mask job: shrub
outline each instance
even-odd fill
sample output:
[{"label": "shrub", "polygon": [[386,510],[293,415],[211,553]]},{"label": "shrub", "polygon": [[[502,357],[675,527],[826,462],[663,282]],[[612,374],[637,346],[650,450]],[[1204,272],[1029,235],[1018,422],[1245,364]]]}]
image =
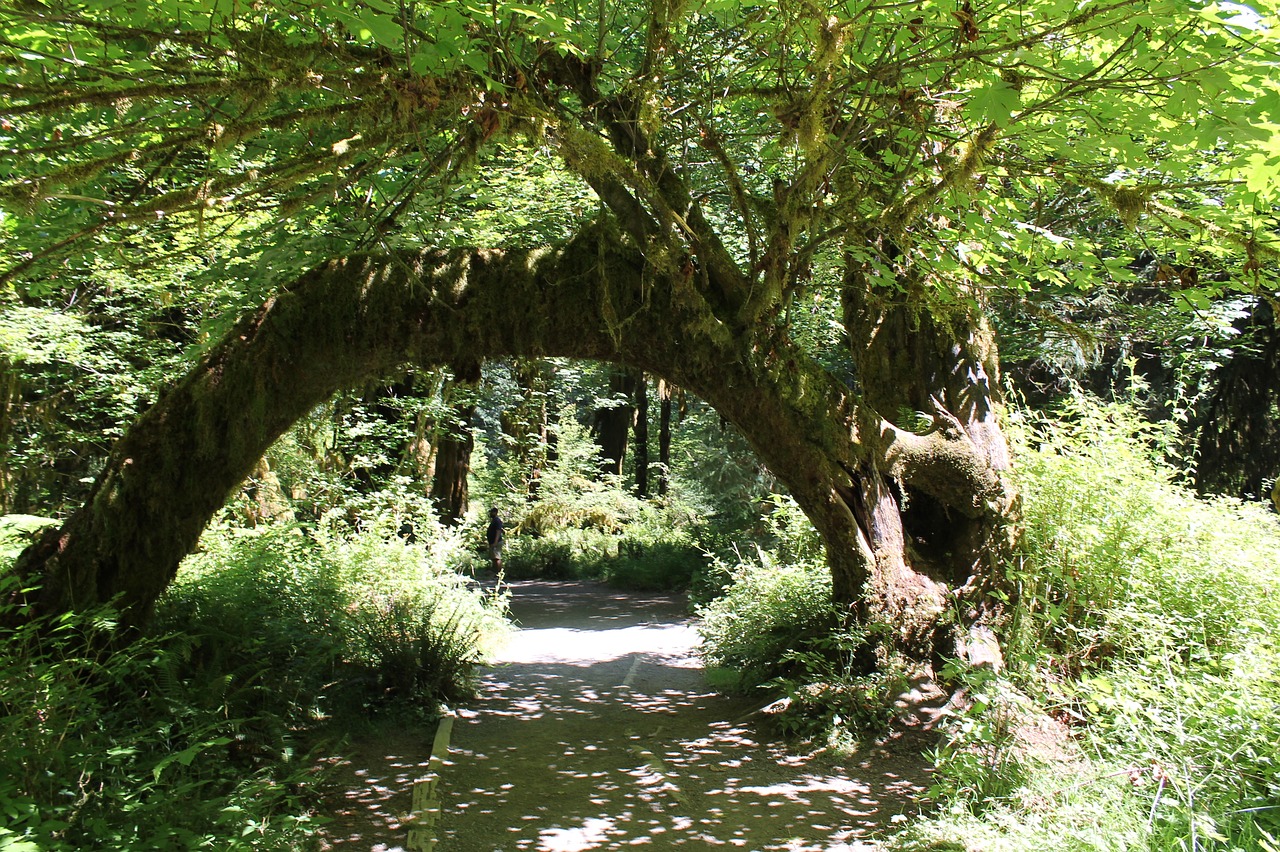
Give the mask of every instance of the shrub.
[{"label": "shrub", "polygon": [[[291,524],[265,524],[251,530],[214,527],[158,605],[152,633],[124,645],[116,641],[114,615],[109,609],[26,622],[0,610],[0,624],[21,624],[0,634],[0,848],[20,850],[121,849],[272,849],[300,847],[315,825],[309,809],[315,783],[311,762],[298,758],[318,723],[333,710],[360,709],[392,699],[426,714],[464,693],[481,654],[505,632],[505,599],[475,588],[448,566],[462,551],[460,535],[431,524],[420,526],[417,544],[405,545],[390,523],[374,519],[357,531],[340,520],[305,529]],[[0,602],[11,601],[14,579],[0,574]]]},{"label": "shrub", "polygon": [[[967,684],[982,699],[958,714],[951,741],[939,756],[938,787],[942,808],[893,840],[891,848],[905,851],[957,847],[1012,850],[1262,850],[1280,850],[1280,721],[1280,602],[1274,592],[1280,577],[1280,527],[1269,509],[1225,499],[1202,499],[1177,484],[1177,474],[1159,457],[1160,434],[1125,407],[1080,399],[1054,420],[1024,418],[1017,464],[1025,497],[1025,534],[1020,562],[1012,569],[1020,588],[1005,677]],[[1065,757],[1066,765],[1042,764],[1011,738],[1009,709],[1031,713],[1018,691],[1034,697],[1053,715],[1070,725],[1081,750]]]},{"label": "shrub", "polygon": [[769,553],[759,550],[756,560],[741,562],[732,568],[719,566],[731,578],[724,593],[699,610],[704,659],[709,666],[730,670],[730,683],[740,689],[748,689],[785,674],[794,666],[788,653],[803,648],[807,640],[829,634],[838,622],[832,602],[830,574],[824,566],[811,563],[777,565]]},{"label": "shrub", "polygon": [[768,549],[757,545],[755,559],[740,559],[732,566],[717,562],[718,583],[714,576],[699,590],[718,589],[711,601],[700,608],[703,655],[715,684],[740,691],[763,687],[785,696],[783,710],[768,717],[787,735],[821,742],[839,749],[884,730],[892,715],[892,699],[906,683],[898,670],[877,660],[877,630],[873,627],[845,624],[833,603],[830,573],[815,531],[792,500],[774,495],[767,522]]},{"label": "shrub", "polygon": [[363,704],[376,697],[409,700],[433,708],[436,701],[457,699],[466,690],[471,670],[505,631],[505,602],[500,595],[484,593],[447,565],[462,549],[462,535],[433,524],[418,524],[417,540],[410,545],[396,535],[389,522],[354,531],[342,524],[324,524],[307,532],[291,525],[264,526],[251,531],[220,531],[207,536],[205,550],[186,565],[190,572],[168,594],[163,611],[195,639],[201,655],[222,657],[221,669],[241,659],[270,660],[275,681],[271,693],[284,705],[273,708],[278,714],[324,706],[328,692],[339,686],[342,696]]},{"label": "shrub", "polygon": [[312,779],[309,765],[286,748],[251,754],[240,748],[255,727],[267,726],[264,717],[232,715],[204,686],[182,677],[190,644],[176,637],[146,637],[111,653],[93,650],[110,647],[115,637],[114,615],[108,608],[93,612],[25,622],[0,634],[0,809],[6,816],[0,832],[0,848],[20,850],[68,850],[92,848],[131,850],[217,848],[233,850],[274,849],[300,845],[315,826],[309,803]]},{"label": "shrub", "polygon": [[1025,563],[1020,570],[1022,623],[1014,638],[1021,682],[1065,718],[1087,723],[1082,733],[1103,761],[1135,769],[1129,796],[1147,819],[1149,848],[1258,848],[1266,836],[1280,836],[1280,732],[1273,709],[1280,705],[1280,601],[1273,592],[1280,582],[1280,530],[1271,511],[1224,498],[1201,499],[1175,483],[1175,472],[1159,459],[1149,427],[1124,406],[1077,401],[1062,421],[1035,423],[1025,437],[1019,465],[1026,495]]},{"label": "shrub", "polygon": [[356,605],[349,619],[354,640],[353,659],[373,671],[384,694],[397,697],[429,696],[436,700],[453,701],[471,695],[473,669],[479,662],[480,629],[456,609],[445,612],[441,600],[429,594],[409,592],[391,596],[369,596]]}]

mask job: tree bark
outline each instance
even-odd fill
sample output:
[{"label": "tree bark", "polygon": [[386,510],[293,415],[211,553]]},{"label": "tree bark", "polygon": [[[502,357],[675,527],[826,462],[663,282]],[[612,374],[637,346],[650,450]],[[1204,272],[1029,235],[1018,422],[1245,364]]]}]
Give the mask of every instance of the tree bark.
[{"label": "tree bark", "polygon": [[477,360],[457,364],[453,369],[453,381],[445,392],[461,399],[452,406],[452,422],[441,425],[437,440],[436,461],[430,492],[430,497],[442,522],[449,526],[456,526],[464,519],[469,507],[469,479],[471,458],[474,447],[472,421],[476,408],[473,391],[481,376],[481,365]]},{"label": "tree bark", "polygon": [[635,389],[635,422],[634,427],[635,449],[635,471],[636,493],[641,499],[649,497],[649,432],[648,425],[649,413],[648,378],[642,372],[637,378]]},{"label": "tree bark", "polygon": [[[118,599],[126,623],[141,624],[209,520],[283,430],[335,391],[406,366],[454,364],[494,357],[570,357],[607,361],[649,372],[700,396],[736,426],[809,516],[826,546],[836,595],[854,617],[889,622],[899,649],[919,658],[927,654],[940,611],[913,603],[936,600],[944,586],[960,585],[961,576],[919,569],[902,518],[901,493],[935,500],[938,517],[983,518],[1004,493],[999,467],[963,427],[983,424],[980,405],[956,406],[968,419],[943,418],[938,429],[923,435],[895,426],[819,365],[775,326],[730,328],[681,272],[648,267],[644,254],[603,228],[592,228],[559,250],[426,252],[335,260],[309,273],[242,321],[117,443],[88,502],[63,525],[25,551],[17,570],[41,586],[34,601],[36,613],[56,612]],[[976,572],[990,567],[976,560],[968,563]]]},{"label": "tree bark", "polygon": [[672,395],[671,386],[661,377],[658,381],[658,393],[660,402],[659,425],[659,474],[658,491],[659,495],[664,496],[668,495],[670,480],[670,466]]},{"label": "tree bark", "polygon": [[608,375],[609,404],[596,409],[593,427],[593,434],[601,454],[601,469],[604,474],[621,477],[625,469],[626,452],[635,418],[635,409],[632,401],[635,392],[636,380],[634,372],[623,367],[612,367]]},{"label": "tree bark", "polygon": [[[864,403],[899,424],[895,441],[859,472],[862,502],[868,517],[877,575],[869,596],[900,630],[907,646],[922,648],[938,641],[931,627],[951,602],[951,593],[963,589],[970,622],[995,619],[991,588],[1002,581],[1002,566],[1011,553],[1015,499],[1005,475],[1010,465],[1009,450],[998,419],[1001,406],[994,337],[981,314],[957,310],[939,320],[921,301],[920,288],[908,272],[890,294],[879,293],[860,268],[852,264],[847,271],[844,306],[854,365]],[[932,473],[935,463],[951,470],[968,466],[970,476],[952,480]]]}]

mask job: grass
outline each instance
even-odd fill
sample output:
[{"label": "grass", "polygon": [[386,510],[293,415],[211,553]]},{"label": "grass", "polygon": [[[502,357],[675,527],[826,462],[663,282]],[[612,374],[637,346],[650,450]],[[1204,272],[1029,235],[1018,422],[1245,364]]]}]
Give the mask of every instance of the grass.
[{"label": "grass", "polygon": [[[1155,454],[1149,428],[1123,406],[1081,402],[1059,419],[1030,423],[1022,435],[1019,468],[1026,501],[1023,560],[1014,570],[1021,587],[1019,618],[1010,637],[1011,674],[994,693],[1029,698],[1044,716],[1059,719],[1070,730],[1070,756],[1046,762],[1029,759],[1012,741],[996,745],[1009,753],[1005,770],[986,773],[987,791],[975,794],[977,769],[964,766],[964,748],[941,755],[940,779],[951,787],[940,809],[885,846],[895,850],[924,850],[944,842],[981,850],[1110,850],[1274,852],[1280,848],[1280,601],[1280,524],[1269,508],[1226,499],[1201,499],[1177,483],[1177,473]],[[972,740],[990,739],[988,707],[973,713]]]},{"label": "grass", "polygon": [[449,532],[436,528],[412,546],[375,524],[358,533],[331,523],[308,530],[284,524],[247,530],[223,527],[210,530],[160,604],[152,633],[109,655],[84,649],[106,648],[115,628],[111,610],[70,615],[50,623],[27,623],[0,638],[0,849],[26,852],[96,848],[130,850],[219,848],[231,850],[306,849],[322,818],[313,811],[323,782],[306,754],[317,738],[341,731],[377,712],[431,718],[441,702],[469,694],[471,674],[490,644],[501,640],[506,628],[504,599],[475,588],[447,564],[462,548]]}]

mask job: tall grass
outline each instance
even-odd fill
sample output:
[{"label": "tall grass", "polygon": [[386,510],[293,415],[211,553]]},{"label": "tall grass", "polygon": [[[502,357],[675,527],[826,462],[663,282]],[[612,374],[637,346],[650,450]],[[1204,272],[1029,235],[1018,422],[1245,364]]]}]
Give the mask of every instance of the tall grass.
[{"label": "tall grass", "polygon": [[376,522],[357,532],[337,523],[306,530],[290,525],[212,529],[158,606],[152,633],[110,654],[87,649],[109,648],[115,627],[111,610],[69,615],[48,623],[29,622],[0,635],[0,850],[303,849],[316,826],[317,777],[305,754],[331,716],[344,725],[383,708],[430,718],[441,702],[467,694],[475,665],[505,631],[505,600],[475,587],[448,566],[463,548],[457,536],[432,525],[410,546]]},{"label": "tall grass", "polygon": [[[1178,484],[1177,472],[1160,459],[1153,429],[1126,407],[1081,400],[1053,420],[1030,420],[1022,431],[1017,464],[1025,496],[1025,533],[1021,562],[1011,570],[1021,589],[1018,619],[1010,636],[1011,673],[1003,686],[1006,696],[1024,692],[1071,731],[1060,760],[1048,764],[1031,759],[1015,760],[1019,774],[994,807],[974,808],[978,799],[954,795],[939,816],[918,823],[891,845],[899,849],[930,849],[958,841],[991,850],[1208,850],[1273,852],[1280,848],[1280,590],[1280,524],[1269,508],[1226,499],[1201,499]],[[954,780],[964,766],[943,761],[939,777]]]},{"label": "tall grass", "polygon": [[247,742],[261,742],[262,717],[234,715],[204,684],[185,677],[189,644],[175,637],[146,637],[112,653],[92,649],[109,647],[116,630],[110,609],[29,622],[0,636],[0,849],[23,851],[92,849],[278,849],[303,844],[315,826],[310,768],[291,749],[279,745],[260,760],[237,748]]},{"label": "tall grass", "polygon": [[1039,654],[1027,671],[1049,701],[1085,723],[1086,742],[1100,758],[1134,768],[1132,792],[1147,813],[1152,849],[1260,849],[1280,835],[1280,719],[1280,523],[1269,507],[1226,499],[1202,500],[1175,483],[1174,471],[1156,459],[1146,426],[1124,406],[1081,405],[1064,424],[1034,428],[1022,465],[1028,496],[1026,528],[1029,571],[1024,571],[1026,634],[1039,635]]}]

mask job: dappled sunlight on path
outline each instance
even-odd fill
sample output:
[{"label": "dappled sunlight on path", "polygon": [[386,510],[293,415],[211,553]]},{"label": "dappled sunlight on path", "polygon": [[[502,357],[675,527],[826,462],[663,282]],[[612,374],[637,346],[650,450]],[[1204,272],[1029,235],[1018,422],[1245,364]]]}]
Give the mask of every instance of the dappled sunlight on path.
[{"label": "dappled sunlight on path", "polygon": [[910,807],[927,780],[920,758],[836,768],[759,741],[741,719],[752,708],[707,689],[695,653],[697,637],[679,600],[662,596],[632,596],[580,584],[526,583],[513,586],[512,610],[522,629],[483,680],[480,699],[460,713],[442,780],[441,850],[563,852],[598,849],[722,848],[828,852],[866,848],[858,840]]},{"label": "dappled sunlight on path", "polygon": [[380,732],[375,739],[358,740],[347,748],[348,756],[333,756],[321,761],[345,782],[345,789],[331,801],[328,817],[332,821],[321,845],[321,850],[340,849],[365,852],[404,852],[411,807],[411,795],[413,784],[427,773],[432,742],[430,731],[401,730],[392,733]]}]

